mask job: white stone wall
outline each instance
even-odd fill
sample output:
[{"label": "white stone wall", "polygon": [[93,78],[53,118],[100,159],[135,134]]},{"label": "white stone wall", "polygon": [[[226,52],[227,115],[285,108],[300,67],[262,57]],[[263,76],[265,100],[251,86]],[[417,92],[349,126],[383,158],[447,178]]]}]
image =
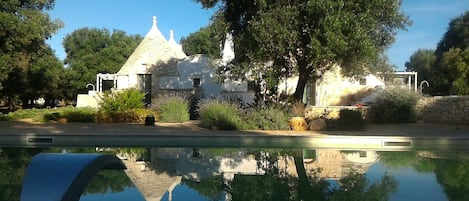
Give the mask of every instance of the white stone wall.
[{"label": "white stone wall", "polygon": [[336,66],[327,71],[317,82],[316,85],[316,93],[315,100],[316,106],[329,106],[350,105],[354,102],[357,103],[369,93],[374,89],[380,87],[384,87],[384,83],[374,75],[369,75],[365,76],[365,83],[360,83],[360,81],[349,77],[345,77],[342,75],[340,67]]},{"label": "white stone wall", "polygon": [[187,90],[193,88],[193,79],[201,79],[200,87],[204,93],[204,97],[216,97],[220,95],[222,89],[220,84],[215,82],[215,74],[211,68],[211,64],[208,58],[202,55],[192,55],[183,60],[178,62],[176,68],[177,66],[178,75],[172,76],[163,76],[159,77],[158,87],[163,90]]}]

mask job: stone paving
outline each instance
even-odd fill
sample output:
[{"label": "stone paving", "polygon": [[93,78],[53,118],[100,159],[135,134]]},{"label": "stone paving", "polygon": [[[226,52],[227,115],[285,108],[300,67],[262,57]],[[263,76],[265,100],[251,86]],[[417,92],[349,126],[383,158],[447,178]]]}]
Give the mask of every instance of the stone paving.
[{"label": "stone paving", "polygon": [[126,136],[139,135],[202,135],[209,136],[214,134],[223,135],[239,135],[243,134],[256,135],[307,135],[311,136],[320,135],[338,135],[361,136],[396,136],[419,137],[440,137],[463,138],[469,138],[469,125],[436,124],[424,123],[400,124],[390,124],[368,125],[366,131],[302,131],[280,130],[248,131],[215,131],[202,128],[197,125],[198,121],[191,121],[184,123],[158,123],[154,126],[146,126],[139,124],[109,124],[87,123],[56,123],[52,122],[44,123],[38,123],[27,121],[0,121],[0,137],[6,135],[20,135],[24,134],[45,135],[51,135],[55,134],[66,135],[91,135],[95,136],[116,135],[128,135]]}]

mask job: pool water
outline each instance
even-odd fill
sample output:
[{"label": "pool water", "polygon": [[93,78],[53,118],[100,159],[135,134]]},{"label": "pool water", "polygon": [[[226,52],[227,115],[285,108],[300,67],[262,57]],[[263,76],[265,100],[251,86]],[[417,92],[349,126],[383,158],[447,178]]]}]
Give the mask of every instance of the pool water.
[{"label": "pool water", "polygon": [[469,200],[469,153],[452,151],[393,151],[324,149],[236,148],[161,148],[46,148],[42,149],[10,148],[0,148],[0,200],[19,200],[21,192],[21,179],[29,162],[35,154],[43,152],[62,153],[93,153],[112,154],[117,156],[126,164],[127,170],[104,170],[94,177],[81,196],[80,201],[116,200],[170,200],[174,201],[181,200]]}]

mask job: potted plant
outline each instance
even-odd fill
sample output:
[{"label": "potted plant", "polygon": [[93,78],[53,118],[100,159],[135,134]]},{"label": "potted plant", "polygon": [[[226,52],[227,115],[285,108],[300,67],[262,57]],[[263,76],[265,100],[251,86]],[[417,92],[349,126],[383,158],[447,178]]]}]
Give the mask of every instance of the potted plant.
[{"label": "potted plant", "polygon": [[300,101],[298,101],[292,104],[291,112],[292,116],[289,121],[291,131],[292,130],[299,131],[303,131],[307,130],[308,127],[305,118],[305,108],[304,104]]}]

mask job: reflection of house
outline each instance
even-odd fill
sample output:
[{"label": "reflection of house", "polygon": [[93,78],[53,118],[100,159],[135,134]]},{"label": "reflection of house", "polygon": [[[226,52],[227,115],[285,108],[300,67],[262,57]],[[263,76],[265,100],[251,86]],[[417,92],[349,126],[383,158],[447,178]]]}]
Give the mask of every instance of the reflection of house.
[{"label": "reflection of house", "polygon": [[174,164],[175,172],[184,178],[194,181],[200,181],[217,175],[221,175],[226,179],[231,180],[235,174],[248,175],[261,175],[265,173],[262,168],[258,166],[258,162],[253,155],[248,155],[243,151],[239,151],[235,154],[231,153],[232,154],[219,155],[211,157],[207,157],[204,151],[184,148],[183,149],[171,148],[166,149],[160,148],[156,149],[152,149],[152,156],[151,163],[153,164],[170,159]]},{"label": "reflection of house", "polygon": [[[253,155],[241,150],[232,151],[221,154],[213,154],[209,151],[205,149],[179,148],[152,148],[149,157],[146,161],[135,161],[136,155],[126,156],[124,162],[127,168],[126,173],[138,189],[147,200],[160,200],[167,192],[171,198],[172,192],[180,184],[182,178],[197,182],[217,176],[222,176],[225,181],[230,181],[234,179],[235,175],[265,175],[267,167],[273,165],[278,168],[281,176],[288,176],[298,177],[295,164],[294,157],[286,155],[277,157],[275,164],[269,164],[265,158],[270,155],[268,152],[262,152],[260,159],[256,159]],[[323,149],[315,150],[303,150],[303,163],[307,173],[310,176],[316,176],[322,179],[338,180],[354,172],[362,174],[366,172],[370,166],[378,161],[378,155],[373,151],[356,151],[352,152],[346,151]]]},{"label": "reflection of house", "polygon": [[176,176],[170,173],[164,172],[158,172],[149,170],[146,163],[142,161],[124,160],[123,161],[127,168],[125,171],[127,175],[131,180],[142,195],[146,201],[159,201],[168,191],[170,198],[173,190],[181,181],[181,176]]},{"label": "reflection of house", "polygon": [[[195,181],[199,181],[217,175],[222,175],[227,179],[233,178],[234,174],[247,175],[262,175],[266,172],[262,169],[268,166],[266,161],[260,161],[243,151],[238,151],[234,155],[233,153],[208,157],[199,149],[196,156],[194,156],[194,150],[190,149],[182,149],[172,148],[164,149],[152,149],[151,163],[155,165],[159,161],[168,161],[170,158],[174,164],[170,166],[175,168],[176,173],[184,178]],[[365,173],[370,166],[378,162],[379,157],[375,151],[347,151],[324,149],[319,149],[315,150],[306,150],[303,154],[304,165],[306,170],[311,173],[319,171],[318,177],[324,179],[339,179],[348,175],[352,172],[361,173]],[[294,160],[292,156],[282,156],[277,159],[277,165],[280,171],[288,175],[297,176]]]},{"label": "reflection of house", "polygon": [[[307,173],[316,175],[310,175],[319,177],[317,178],[326,179],[338,180],[348,175],[353,172],[362,174],[366,172],[370,166],[377,162],[378,162],[378,156],[376,152],[372,151],[366,151],[346,152],[338,150],[320,149],[315,150],[315,155],[312,159],[304,158],[304,165]],[[292,176],[297,176],[294,158],[290,156],[279,158],[279,169],[285,173]]]}]

